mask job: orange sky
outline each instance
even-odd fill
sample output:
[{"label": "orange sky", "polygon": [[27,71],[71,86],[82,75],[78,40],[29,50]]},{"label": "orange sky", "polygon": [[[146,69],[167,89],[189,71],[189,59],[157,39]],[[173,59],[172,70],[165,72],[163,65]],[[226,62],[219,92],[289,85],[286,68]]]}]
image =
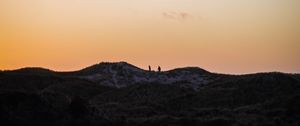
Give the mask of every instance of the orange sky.
[{"label": "orange sky", "polygon": [[228,73],[249,73],[267,71],[300,72],[300,0],[294,0],[25,0],[0,0],[0,69],[14,69],[31,66],[44,67],[61,71],[77,70],[102,61],[126,61],[146,69],[148,64],[154,66],[161,65],[164,70],[187,66],[198,66],[213,72]]}]

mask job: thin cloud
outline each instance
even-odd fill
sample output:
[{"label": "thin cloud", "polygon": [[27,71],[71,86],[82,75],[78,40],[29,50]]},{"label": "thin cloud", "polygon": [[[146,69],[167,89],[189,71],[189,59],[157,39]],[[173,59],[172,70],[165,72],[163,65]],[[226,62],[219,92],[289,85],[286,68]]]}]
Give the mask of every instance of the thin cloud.
[{"label": "thin cloud", "polygon": [[179,20],[183,20],[192,19],[193,18],[192,14],[185,12],[177,12],[172,11],[168,12],[164,12],[163,11],[162,16],[167,19]]}]

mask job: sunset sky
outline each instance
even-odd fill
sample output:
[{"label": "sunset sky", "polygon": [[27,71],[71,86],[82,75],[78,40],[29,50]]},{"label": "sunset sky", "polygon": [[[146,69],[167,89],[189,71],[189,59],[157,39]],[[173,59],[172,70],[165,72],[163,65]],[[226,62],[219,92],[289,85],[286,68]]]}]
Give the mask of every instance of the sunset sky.
[{"label": "sunset sky", "polygon": [[102,61],[125,61],[145,69],[150,65],[154,67],[161,66],[163,70],[167,70],[179,67],[192,66],[197,66],[213,72],[238,74],[270,71],[293,72],[300,73],[300,0],[0,0],[0,70],[15,69],[26,67],[44,67],[59,71],[77,70]]}]

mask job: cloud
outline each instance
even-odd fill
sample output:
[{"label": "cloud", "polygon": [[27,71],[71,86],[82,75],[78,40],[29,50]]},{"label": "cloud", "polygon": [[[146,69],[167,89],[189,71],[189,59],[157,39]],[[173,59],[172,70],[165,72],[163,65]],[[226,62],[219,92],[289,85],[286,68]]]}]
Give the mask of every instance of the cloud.
[{"label": "cloud", "polygon": [[172,11],[168,12],[164,12],[163,11],[162,16],[167,19],[180,20],[185,20],[192,19],[193,18],[192,14],[185,12],[177,12]]}]

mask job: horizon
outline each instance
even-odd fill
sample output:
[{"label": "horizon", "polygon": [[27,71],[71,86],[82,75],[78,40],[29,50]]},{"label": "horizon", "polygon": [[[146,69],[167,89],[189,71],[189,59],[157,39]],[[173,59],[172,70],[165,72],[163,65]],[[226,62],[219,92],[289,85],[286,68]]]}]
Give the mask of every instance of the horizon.
[{"label": "horizon", "polygon": [[[59,71],[61,70],[56,70],[44,67],[32,66],[24,67],[13,69],[0,69],[0,71],[15,71],[25,69],[42,69],[49,70],[55,72],[77,72],[83,70],[87,68],[92,67],[95,65],[106,64],[106,63],[111,64],[126,63],[133,66],[145,71],[149,71],[148,66],[147,67],[144,68],[130,63],[125,61],[109,62],[105,61],[101,61],[101,62],[87,66],[84,67],[80,69],[75,70],[71,70],[63,71],[65,70]],[[177,67],[169,69],[162,69],[162,72],[166,72],[178,69],[191,68],[195,68],[204,70],[211,73],[221,74],[234,75],[246,75],[251,74],[268,73],[275,73],[292,74],[300,74],[300,73],[293,73],[278,71],[261,71],[246,73],[224,73],[215,71],[211,71],[207,69],[197,66],[184,66],[182,67]],[[156,68],[150,65],[149,66],[151,66],[151,71],[156,72],[158,72],[158,65]]]},{"label": "horizon", "polygon": [[113,62],[124,61],[146,70],[150,64],[154,70],[160,65],[164,71],[183,67],[194,66],[213,72],[231,74],[242,74],[266,72],[300,73],[300,14],[300,0],[253,0],[249,1],[231,0],[224,1],[220,0],[146,0],[41,0],[29,0],[25,1],[15,0],[0,0],[0,70],[13,70],[28,67],[41,67],[56,71],[76,71],[102,61]]}]

